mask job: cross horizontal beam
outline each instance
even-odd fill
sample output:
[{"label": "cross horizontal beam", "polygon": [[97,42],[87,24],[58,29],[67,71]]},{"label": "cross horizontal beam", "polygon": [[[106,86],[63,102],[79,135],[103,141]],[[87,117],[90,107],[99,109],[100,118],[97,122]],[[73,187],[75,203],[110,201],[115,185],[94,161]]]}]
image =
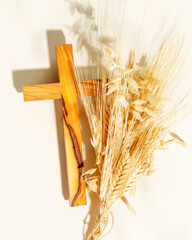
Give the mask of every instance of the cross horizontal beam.
[{"label": "cross horizontal beam", "polygon": [[[59,83],[51,83],[49,84],[43,84],[37,85],[23,86],[23,92],[24,100],[25,102],[30,101],[44,100],[57,99],[61,99],[61,84]],[[81,85],[83,94],[86,96],[92,96],[97,94],[98,88],[98,84],[100,84],[100,80],[87,80],[83,81],[80,81],[79,84]],[[77,89],[77,93],[78,97],[80,97],[80,93],[79,89]]]}]

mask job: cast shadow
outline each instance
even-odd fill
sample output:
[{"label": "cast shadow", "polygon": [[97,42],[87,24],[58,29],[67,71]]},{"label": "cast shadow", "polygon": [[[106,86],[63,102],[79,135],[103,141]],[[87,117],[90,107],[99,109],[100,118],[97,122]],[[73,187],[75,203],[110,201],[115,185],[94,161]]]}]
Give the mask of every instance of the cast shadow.
[{"label": "cast shadow", "polygon": [[[47,40],[49,53],[50,69],[45,69],[13,70],[12,72],[13,80],[13,84],[15,88],[18,92],[22,92],[22,87],[26,85],[46,84],[49,83],[59,82],[58,78],[57,65],[55,50],[55,45],[65,44],[66,42],[65,36],[61,30],[47,30]],[[54,104],[56,119],[57,132],[60,161],[61,180],[62,184],[62,193],[65,200],[69,200],[68,186],[66,166],[64,146],[63,126],[62,117],[62,112],[60,102],[60,100],[54,100]]]}]

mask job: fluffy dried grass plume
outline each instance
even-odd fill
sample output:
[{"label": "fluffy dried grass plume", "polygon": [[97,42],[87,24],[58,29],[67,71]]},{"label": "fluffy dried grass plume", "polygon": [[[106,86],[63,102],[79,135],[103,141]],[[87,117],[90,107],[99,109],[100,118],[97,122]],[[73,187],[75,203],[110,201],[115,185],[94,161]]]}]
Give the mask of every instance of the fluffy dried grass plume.
[{"label": "fluffy dried grass plume", "polygon": [[[165,35],[157,49],[147,57],[145,62],[139,61],[145,52],[141,52],[135,44],[134,49],[130,43],[129,48],[125,47],[125,51],[123,52],[126,36],[123,35],[123,29],[126,23],[122,20],[124,16],[124,10],[116,25],[115,29],[112,33],[109,24],[110,21],[104,21],[104,15],[96,10],[95,14],[101,14],[95,19],[90,17],[83,22],[82,26],[87,29],[82,40],[81,38],[83,33],[79,29],[79,40],[82,48],[80,52],[79,64],[85,66],[80,68],[76,66],[77,85],[79,80],[92,79],[97,80],[91,88],[95,88],[96,96],[92,97],[85,96],[85,89],[79,84],[81,96],[89,122],[92,136],[91,143],[96,152],[95,168],[90,170],[83,175],[89,189],[97,193],[101,203],[100,212],[98,217],[98,221],[88,239],[103,239],[105,227],[106,228],[111,207],[121,197],[133,213],[134,210],[124,196],[128,192],[134,192],[136,184],[142,175],[151,175],[154,171],[152,165],[154,158],[154,150],[162,148],[173,141],[185,146],[185,142],[176,134],[172,132],[173,127],[189,114],[191,103],[191,93],[186,86],[184,92],[180,93],[178,88],[184,76],[182,71],[189,56],[189,49],[185,47],[185,41],[183,35],[174,30],[170,33]],[[86,10],[90,5],[85,5],[84,10]],[[164,140],[166,136],[170,136],[168,140]],[[89,71],[84,67],[89,65]],[[103,31],[104,37],[101,36]]]}]

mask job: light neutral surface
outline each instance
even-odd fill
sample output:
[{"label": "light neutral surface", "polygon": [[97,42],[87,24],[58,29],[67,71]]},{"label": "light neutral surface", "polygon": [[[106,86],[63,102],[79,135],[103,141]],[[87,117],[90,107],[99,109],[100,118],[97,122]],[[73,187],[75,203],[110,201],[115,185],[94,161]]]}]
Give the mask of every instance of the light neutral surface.
[{"label": "light neutral surface", "polygon": [[[1,83],[0,106],[0,140],[0,240],[44,240],[83,239],[83,227],[85,218],[89,211],[94,215],[97,209],[97,202],[92,193],[87,206],[73,208],[69,207],[69,202],[65,199],[67,195],[64,159],[60,109],[59,100],[40,101],[24,103],[21,91],[21,86],[35,84],[55,82],[57,77],[54,53],[54,45],[66,43],[71,43],[71,37],[65,27],[73,22],[73,18],[70,14],[67,3],[61,0],[44,0],[38,1],[11,0],[1,1],[0,16],[1,41],[0,48]],[[192,214],[192,149],[183,149],[173,144],[168,151],[156,152],[155,168],[158,170],[151,177],[143,178],[137,189],[135,197],[131,197],[130,201],[135,208],[138,216],[133,216],[120,201],[113,207],[115,219],[114,228],[105,239],[154,240],[192,240],[191,218]],[[86,161],[86,167],[90,166],[94,159],[93,151],[89,143],[89,132],[86,119],[80,106],[82,124],[84,157]],[[176,131],[187,142],[192,145],[192,115],[179,125]],[[175,5],[179,8],[190,1],[184,0],[180,1],[176,0]],[[156,1],[165,3],[170,1]],[[60,29],[64,33],[63,37]]]}]

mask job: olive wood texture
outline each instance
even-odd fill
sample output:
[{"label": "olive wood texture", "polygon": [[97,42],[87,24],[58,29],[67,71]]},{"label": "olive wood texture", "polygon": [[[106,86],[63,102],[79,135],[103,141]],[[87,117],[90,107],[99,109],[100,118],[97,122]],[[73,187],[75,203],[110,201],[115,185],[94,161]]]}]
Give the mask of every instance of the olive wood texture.
[{"label": "olive wood texture", "polygon": [[61,90],[60,83],[53,83],[49,84],[45,84],[35,85],[27,86],[23,86],[23,93],[25,103],[27,101],[45,100],[54,99],[61,99]]},{"label": "olive wood texture", "polygon": [[[61,84],[59,83],[52,83],[48,84],[32,85],[27,86],[23,86],[23,91],[24,101],[33,101],[42,100],[57,99],[61,99]],[[79,83],[81,86],[83,95],[86,96],[92,96],[97,94],[97,90],[98,88],[96,86],[100,80],[87,80],[83,81],[79,81]],[[79,98],[80,96],[80,94],[78,86],[77,88],[77,94]]]},{"label": "olive wood texture", "polygon": [[68,182],[69,186],[70,204],[72,206],[86,205],[86,190],[85,183],[82,179],[82,175],[84,166],[83,162],[82,153],[82,148],[80,124],[78,102],[78,97],[76,83],[74,68],[73,58],[72,45],[57,45],[56,48],[58,69],[60,82],[61,92],[61,100],[63,115],[64,136],[65,142],[66,159],[67,165]]},{"label": "olive wood texture", "polygon": [[78,97],[80,97],[79,89],[77,85],[80,84],[83,91],[82,92],[84,96],[96,95],[98,90],[98,84],[100,85],[101,80],[89,80],[81,81],[77,83],[75,77],[73,58],[72,45],[56,45],[57,60],[59,77],[60,83],[43,84],[39,85],[24,86],[23,89],[24,101],[48,100],[49,99],[61,99],[61,105],[63,113],[63,122],[64,132],[65,146],[67,167],[67,171],[69,188],[70,206],[78,206],[86,204],[86,191],[85,182],[83,182],[81,177],[83,172],[84,167],[82,155],[82,147],[80,125],[78,102]]}]

